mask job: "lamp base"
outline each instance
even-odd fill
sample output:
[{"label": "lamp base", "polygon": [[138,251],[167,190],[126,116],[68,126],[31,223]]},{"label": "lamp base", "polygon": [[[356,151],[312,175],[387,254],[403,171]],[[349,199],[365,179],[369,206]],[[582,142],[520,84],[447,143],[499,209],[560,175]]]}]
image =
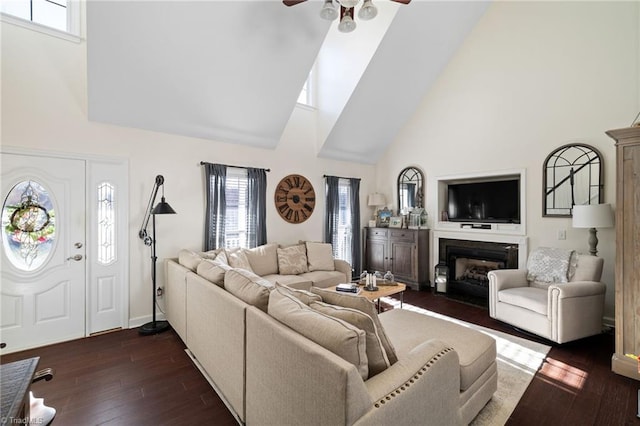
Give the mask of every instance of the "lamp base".
[{"label": "lamp base", "polygon": [[153,321],[142,325],[139,329],[139,334],[144,335],[148,335],[157,334],[165,331],[170,328],[168,321]]}]

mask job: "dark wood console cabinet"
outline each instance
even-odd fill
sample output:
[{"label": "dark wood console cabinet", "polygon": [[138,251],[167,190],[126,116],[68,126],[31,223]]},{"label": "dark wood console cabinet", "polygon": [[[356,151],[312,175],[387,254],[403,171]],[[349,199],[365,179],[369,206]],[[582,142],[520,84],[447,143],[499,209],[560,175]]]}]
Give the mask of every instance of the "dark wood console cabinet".
[{"label": "dark wood console cabinet", "polygon": [[390,270],[394,275],[396,280],[406,284],[416,291],[429,286],[429,229],[373,228],[365,228],[363,269],[370,272],[379,271],[383,274]]}]

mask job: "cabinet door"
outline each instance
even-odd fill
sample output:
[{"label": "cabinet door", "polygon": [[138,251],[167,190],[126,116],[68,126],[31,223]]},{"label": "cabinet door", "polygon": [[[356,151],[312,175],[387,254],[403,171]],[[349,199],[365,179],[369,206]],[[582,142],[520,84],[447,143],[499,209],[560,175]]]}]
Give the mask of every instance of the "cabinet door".
[{"label": "cabinet door", "polygon": [[416,245],[413,243],[409,243],[397,241],[390,241],[390,260],[391,270],[396,278],[403,278],[412,281],[417,281],[417,275],[415,266],[416,262]]},{"label": "cabinet door", "polygon": [[372,238],[367,240],[367,260],[366,264],[365,269],[370,272],[377,271],[381,271],[383,274],[386,270],[386,265],[388,256],[387,251],[387,244],[386,240]]}]

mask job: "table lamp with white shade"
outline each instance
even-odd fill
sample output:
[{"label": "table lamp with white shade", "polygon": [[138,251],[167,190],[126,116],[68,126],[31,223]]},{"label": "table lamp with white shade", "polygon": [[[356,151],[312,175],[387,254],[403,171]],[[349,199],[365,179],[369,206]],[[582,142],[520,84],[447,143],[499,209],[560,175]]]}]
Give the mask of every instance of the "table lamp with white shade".
[{"label": "table lamp with white shade", "polygon": [[591,255],[596,256],[597,252],[597,247],[598,241],[596,228],[608,228],[613,227],[614,223],[613,212],[610,204],[589,204],[587,205],[574,205],[572,213],[573,215],[573,221],[572,226],[575,228],[589,228],[589,239],[588,239]]}]

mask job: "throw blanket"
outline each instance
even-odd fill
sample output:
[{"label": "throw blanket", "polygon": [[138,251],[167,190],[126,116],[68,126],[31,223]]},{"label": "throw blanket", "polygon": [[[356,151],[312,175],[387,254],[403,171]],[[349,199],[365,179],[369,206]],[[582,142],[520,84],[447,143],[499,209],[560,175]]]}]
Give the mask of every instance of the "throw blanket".
[{"label": "throw blanket", "polygon": [[568,276],[571,258],[575,251],[565,249],[544,247],[540,247],[533,250],[530,254],[527,263],[527,280],[532,281],[551,283],[565,283],[569,281]]}]

